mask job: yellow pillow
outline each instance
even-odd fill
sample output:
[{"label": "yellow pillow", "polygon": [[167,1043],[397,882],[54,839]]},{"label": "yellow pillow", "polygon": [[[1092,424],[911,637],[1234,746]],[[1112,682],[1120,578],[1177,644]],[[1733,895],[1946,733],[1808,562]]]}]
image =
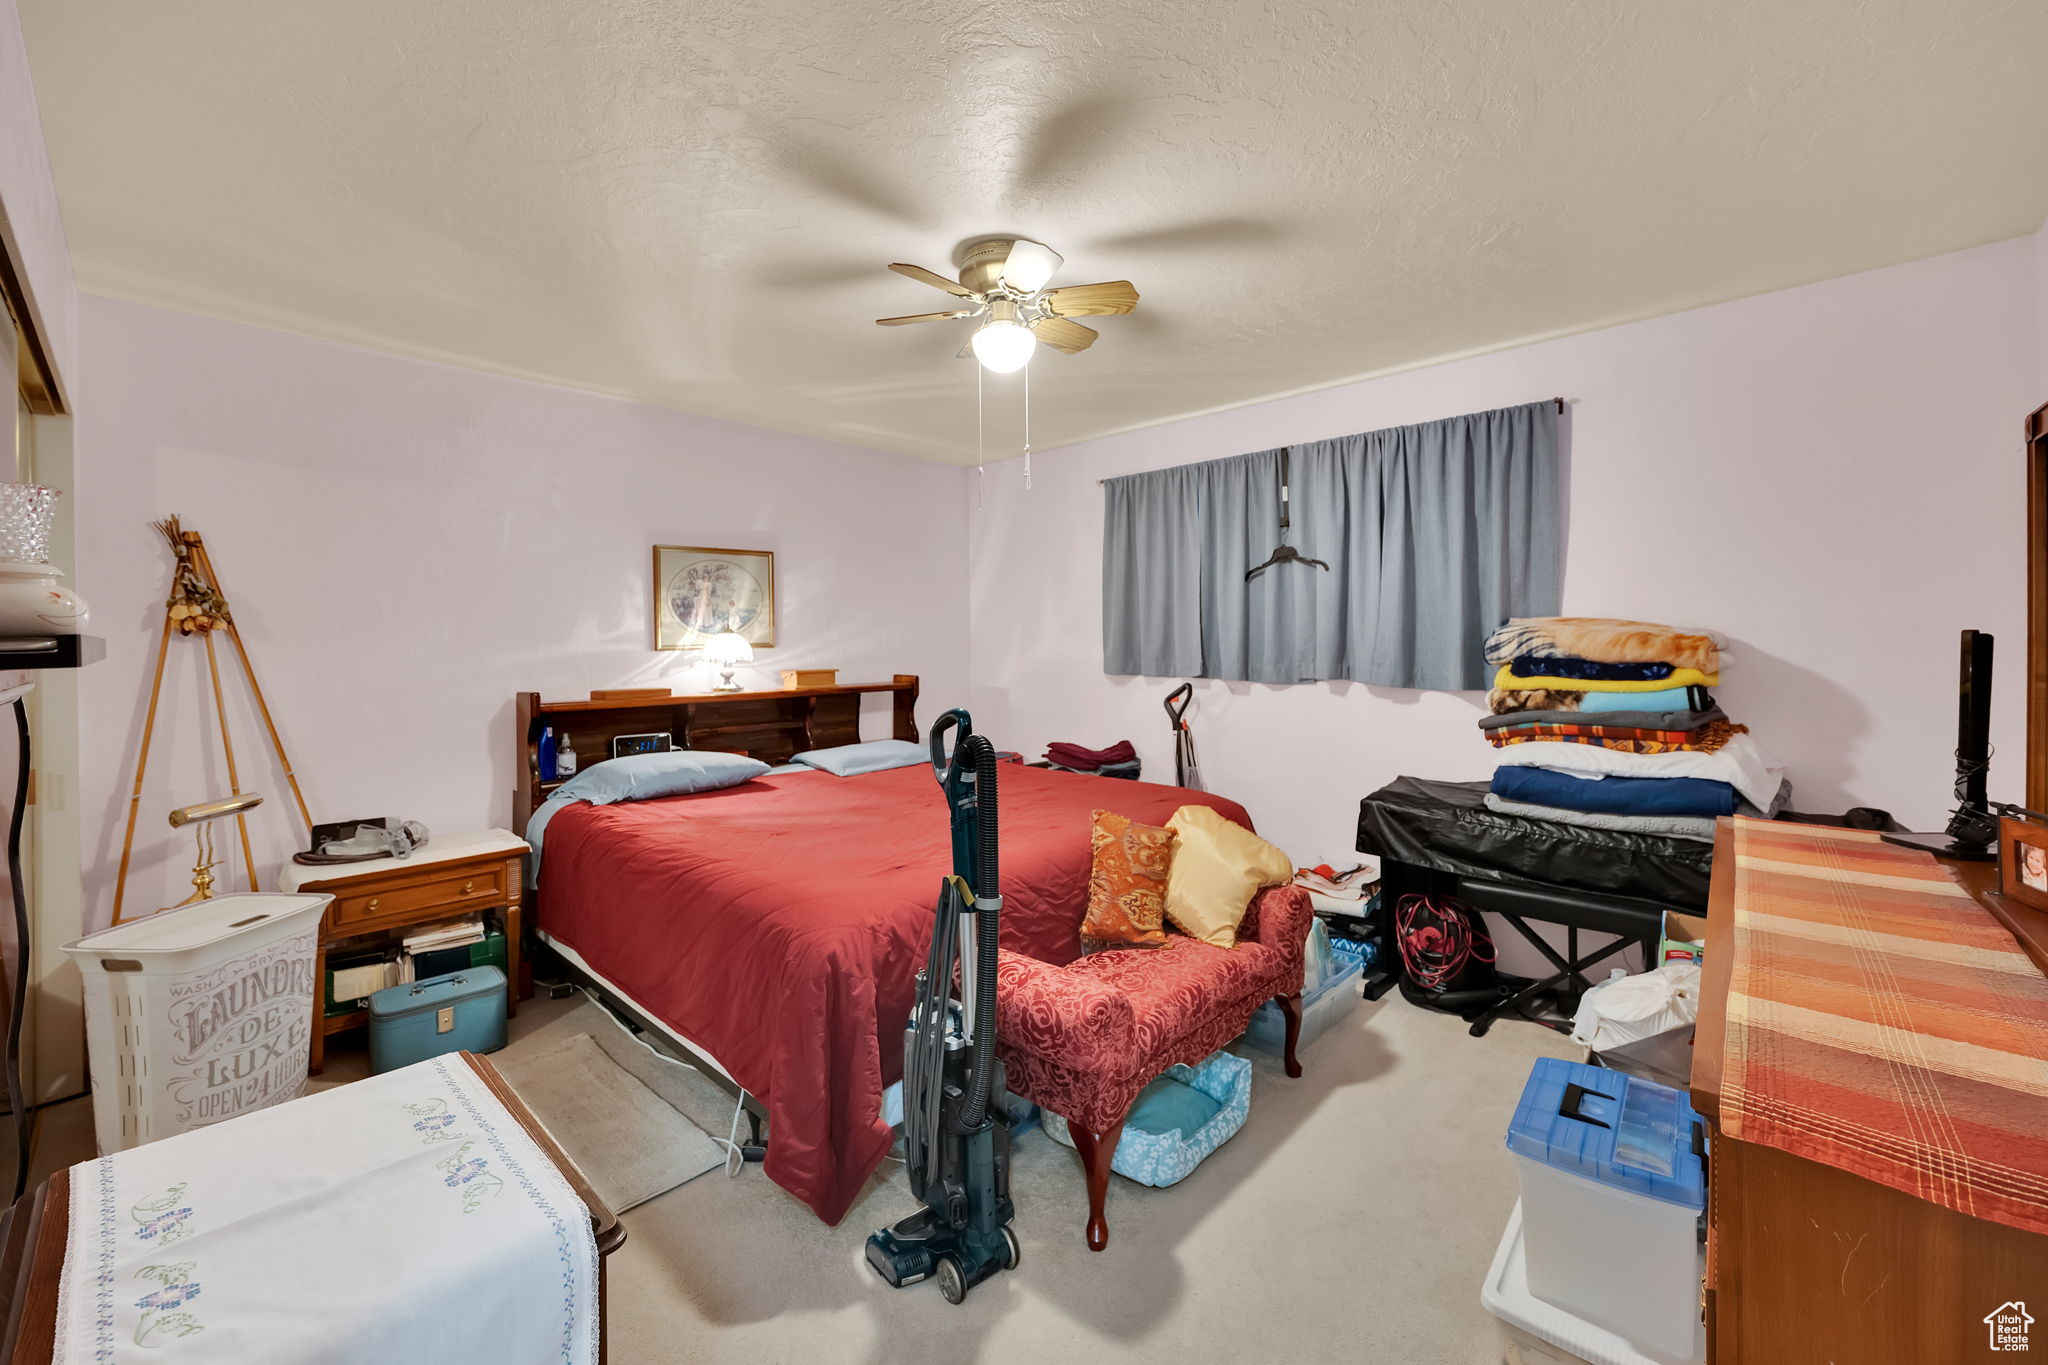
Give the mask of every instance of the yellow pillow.
[{"label": "yellow pillow", "polygon": [[1280,849],[1207,806],[1187,805],[1176,811],[1166,824],[1179,838],[1167,880],[1165,916],[1187,935],[1226,949],[1235,945],[1237,928],[1256,893],[1264,887],[1285,884],[1293,878],[1292,860]]}]

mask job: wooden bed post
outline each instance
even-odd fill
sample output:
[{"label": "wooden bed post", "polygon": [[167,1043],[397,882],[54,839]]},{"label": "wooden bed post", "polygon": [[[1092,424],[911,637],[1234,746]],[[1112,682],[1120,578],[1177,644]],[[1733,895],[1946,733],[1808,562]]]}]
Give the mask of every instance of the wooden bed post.
[{"label": "wooden bed post", "polygon": [[893,707],[894,719],[894,738],[914,743],[919,741],[920,735],[915,713],[916,704],[919,696],[919,676],[896,674],[894,678],[895,687]]},{"label": "wooden bed post", "polygon": [[541,800],[539,792],[538,726],[536,722],[542,704],[538,692],[522,692],[515,695],[515,709],[517,733],[517,751],[512,831],[524,838],[527,824]]}]

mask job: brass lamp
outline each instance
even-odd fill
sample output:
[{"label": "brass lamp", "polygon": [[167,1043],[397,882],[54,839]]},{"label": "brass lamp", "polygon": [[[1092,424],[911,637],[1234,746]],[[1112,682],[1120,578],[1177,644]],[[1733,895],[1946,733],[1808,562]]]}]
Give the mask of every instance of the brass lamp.
[{"label": "brass lamp", "polygon": [[181,828],[189,824],[195,827],[196,859],[192,877],[194,892],[172,909],[179,908],[212,898],[214,877],[211,870],[217,863],[211,830],[213,821],[247,812],[263,803],[262,795],[240,794],[231,797],[174,809],[169,814],[169,824],[174,828]]}]

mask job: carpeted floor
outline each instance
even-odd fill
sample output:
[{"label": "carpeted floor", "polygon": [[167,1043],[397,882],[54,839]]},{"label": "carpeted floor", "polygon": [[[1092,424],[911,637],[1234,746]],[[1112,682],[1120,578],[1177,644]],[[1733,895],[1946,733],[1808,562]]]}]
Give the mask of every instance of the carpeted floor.
[{"label": "carpeted floor", "polygon": [[[1398,999],[1358,1005],[1302,1054],[1306,1074],[1297,1082],[1260,1060],[1248,1125],[1178,1187],[1152,1191],[1113,1177],[1107,1212],[1112,1242],[1099,1256],[1084,1245],[1085,1198],[1077,1156],[1035,1131],[1017,1145],[1013,1182],[1023,1266],[975,1289],[962,1307],[948,1306],[931,1284],[888,1290],[861,1260],[866,1234],[914,1208],[895,1166],[887,1166],[839,1228],[827,1228],[752,1165],[732,1180],[716,1169],[624,1215],[630,1240],[608,1263],[611,1365],[700,1362],[882,1365],[912,1357],[948,1362],[1273,1362],[1288,1365],[1495,1365],[1496,1330],[1477,1293],[1515,1196],[1515,1175],[1501,1139],[1531,1062],[1539,1056],[1582,1056],[1558,1033],[1508,1022],[1473,1040],[1459,1020],[1409,1007]],[[91,1156],[89,1105],[81,1100],[50,1111],[38,1136],[39,1171]],[[573,1000],[524,1004],[501,1063],[579,1028]],[[317,1087],[367,1074],[359,1048],[342,1039]]]},{"label": "carpeted floor", "polygon": [[900,1176],[879,1177],[840,1228],[826,1228],[752,1166],[736,1180],[710,1173],[626,1215],[630,1239],[610,1264],[610,1359],[616,1365],[662,1362],[855,1362],[1144,1361],[1491,1365],[1500,1359],[1493,1322],[1479,1303],[1479,1287],[1515,1197],[1515,1176],[1502,1137],[1531,1062],[1538,1056],[1583,1056],[1559,1035],[1530,1025],[1498,1024],[1486,1039],[1470,1039],[1462,1023],[1394,1000],[1360,1004],[1302,1055],[1306,1075],[1290,1082],[1274,1064],[1259,1063],[1248,1125],[1178,1187],[1153,1191],[1113,1178],[1107,1213],[1112,1242],[1099,1256],[1084,1247],[1085,1198],[1077,1156],[1036,1132],[1019,1142],[1013,1178],[1024,1264],[949,1307],[931,1284],[888,1290],[860,1259],[866,1233],[913,1210]]}]

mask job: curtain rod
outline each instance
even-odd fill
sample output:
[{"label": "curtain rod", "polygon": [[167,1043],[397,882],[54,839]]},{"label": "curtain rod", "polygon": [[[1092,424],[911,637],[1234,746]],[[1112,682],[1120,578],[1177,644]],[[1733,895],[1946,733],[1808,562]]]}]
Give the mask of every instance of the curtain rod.
[{"label": "curtain rod", "polygon": [[[1556,411],[1560,416],[1565,412],[1566,404],[1566,400],[1561,397],[1555,397],[1551,400],[1555,405]],[[1099,479],[1095,481],[1099,487],[1108,481],[1104,479]]]}]

